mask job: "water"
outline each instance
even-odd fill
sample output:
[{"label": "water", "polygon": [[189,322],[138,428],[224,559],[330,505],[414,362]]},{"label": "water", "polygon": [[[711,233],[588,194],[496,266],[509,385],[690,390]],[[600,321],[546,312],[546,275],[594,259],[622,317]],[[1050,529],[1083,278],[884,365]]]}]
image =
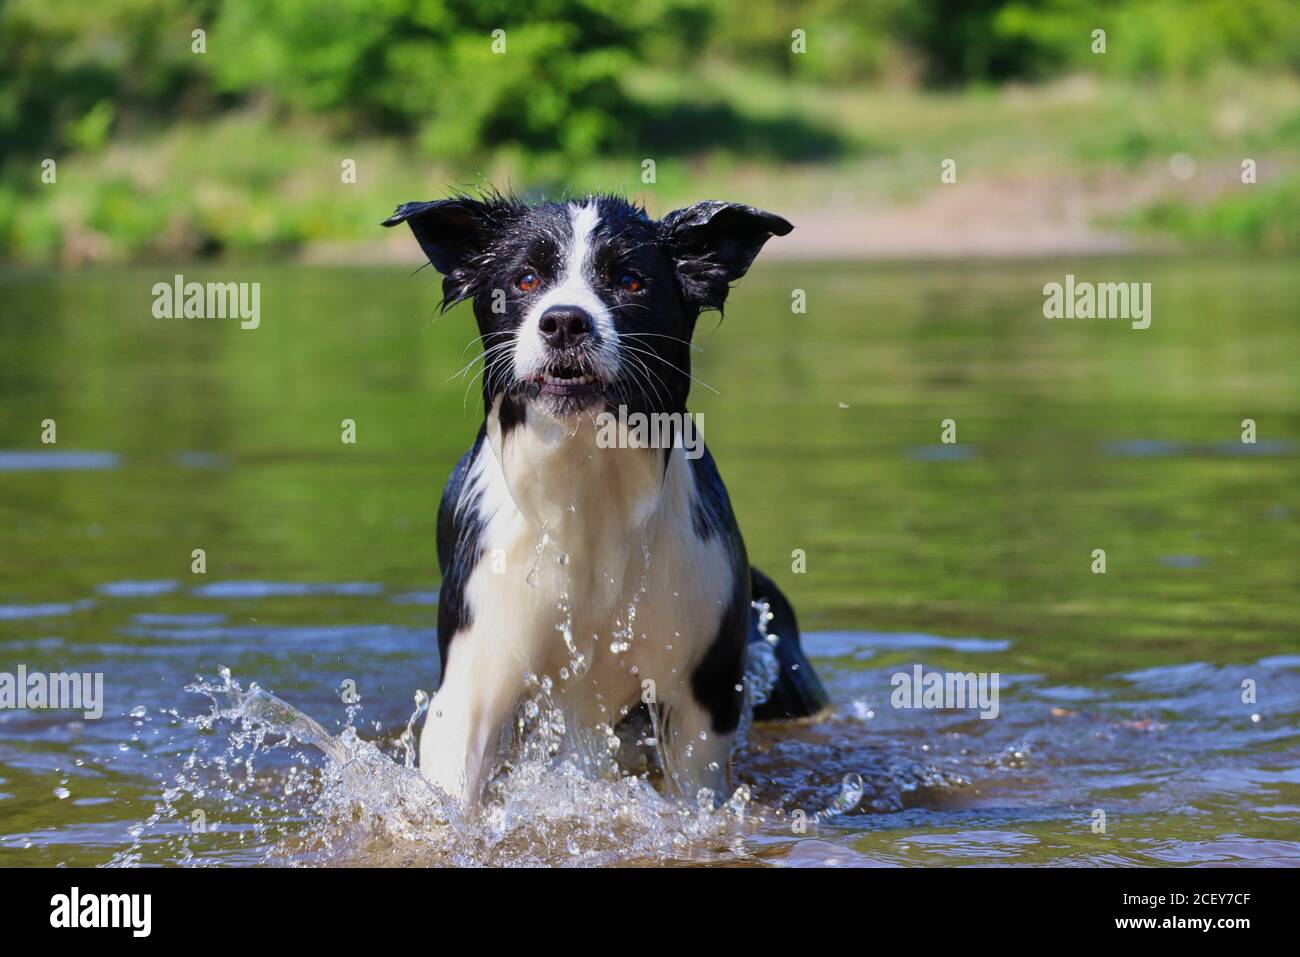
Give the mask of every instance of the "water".
[{"label": "water", "polygon": [[[0,273],[0,669],[103,671],[105,714],[0,710],[0,864],[300,864],[777,863],[790,865],[1300,863],[1300,466],[1299,273],[1292,262],[1168,260],[886,266],[768,262],[738,287],[725,322],[703,321],[694,373],[719,392],[697,389],[693,405],[733,496],[752,558],[790,592],[835,709],[819,722],[752,728],[720,807],[666,801],[644,781],[613,778],[596,729],[556,729],[540,706],[529,746],[479,821],[465,822],[409,769],[405,734],[419,691],[437,683],[435,512],[445,475],[478,426],[475,395],[456,379],[471,326],[464,311],[434,321],[435,278],[427,271],[208,267],[186,279],[262,281],[263,324],[152,318],[150,289],[159,270]],[[1066,274],[1153,282],[1153,326],[1041,319],[1042,286]],[[892,708],[890,676],[914,667],[999,674],[1000,716]],[[790,289],[808,291],[808,315],[789,314]],[[42,420],[56,420],[58,445],[41,446]],[[942,420],[956,420],[958,445],[940,442]],[[1244,418],[1257,421],[1258,443],[1239,442]],[[341,443],[342,419],[356,421],[357,444]],[[1096,548],[1106,550],[1107,574],[1091,574]],[[207,574],[192,574],[193,550],[204,549]],[[790,571],[795,548],[806,555],[806,573]]]}]

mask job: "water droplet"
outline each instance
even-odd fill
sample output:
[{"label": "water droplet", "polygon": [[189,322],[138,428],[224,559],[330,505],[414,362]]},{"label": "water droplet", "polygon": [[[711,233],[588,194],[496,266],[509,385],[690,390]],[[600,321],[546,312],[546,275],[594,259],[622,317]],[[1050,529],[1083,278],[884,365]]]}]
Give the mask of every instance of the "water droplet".
[{"label": "water droplet", "polygon": [[834,815],[848,813],[856,808],[862,800],[864,789],[863,781],[860,775],[855,772],[848,772],[842,780],[840,792],[827,810],[827,814]]}]

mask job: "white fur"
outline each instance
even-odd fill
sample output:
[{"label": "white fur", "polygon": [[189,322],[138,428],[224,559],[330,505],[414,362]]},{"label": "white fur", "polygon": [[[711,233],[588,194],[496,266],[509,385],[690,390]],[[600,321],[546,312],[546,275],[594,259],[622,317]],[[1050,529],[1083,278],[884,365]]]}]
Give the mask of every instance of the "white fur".
[{"label": "white fur", "polygon": [[[706,785],[721,795],[728,782],[732,735],[714,734],[708,713],[693,700],[689,676],[717,634],[733,589],[730,557],[720,535],[702,542],[690,520],[694,474],[681,449],[673,449],[665,472],[660,450],[598,448],[591,418],[583,414],[567,421],[547,419],[530,407],[526,424],[514,428],[503,445],[495,408],[488,418],[488,436],[467,477],[462,501],[481,491],[480,513],[487,517],[481,559],[465,588],[473,625],[452,637],[442,687],[432,701],[420,744],[420,765],[425,777],[472,808],[492,768],[501,733],[510,723],[524,694],[526,674],[549,675],[555,683],[554,697],[570,727],[613,726],[643,699],[644,681],[653,681],[655,698],[668,711],[670,733],[660,745],[672,785],[687,796]],[[570,617],[572,641],[589,666],[582,676],[573,675],[572,654],[560,628]],[[610,650],[620,627],[630,631],[630,648]]]},{"label": "white fur", "polygon": [[529,379],[545,370],[550,359],[539,329],[540,318],[547,309],[559,305],[580,307],[591,315],[599,342],[594,358],[597,374],[609,381],[616,379],[619,371],[618,348],[618,335],[607,306],[591,287],[589,279],[592,234],[599,222],[599,214],[595,203],[571,207],[570,212],[572,239],[565,256],[563,273],[558,283],[546,291],[529,309],[518,331],[514,353],[514,367],[518,379]]}]

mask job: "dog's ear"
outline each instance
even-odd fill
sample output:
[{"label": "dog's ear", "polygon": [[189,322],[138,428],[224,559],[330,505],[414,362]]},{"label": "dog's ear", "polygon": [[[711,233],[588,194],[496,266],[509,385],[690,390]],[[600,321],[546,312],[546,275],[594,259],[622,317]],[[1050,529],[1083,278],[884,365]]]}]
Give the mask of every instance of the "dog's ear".
[{"label": "dog's ear", "polygon": [[437,201],[404,203],[382,224],[389,227],[407,222],[429,261],[444,277],[442,311],[472,295],[474,275],[473,261],[485,252],[495,230],[500,227],[505,208],[503,202],[485,202],[462,196]]},{"label": "dog's ear", "polygon": [[450,276],[486,249],[496,217],[494,208],[491,204],[464,197],[436,201],[404,203],[382,225],[390,227],[407,221],[429,261],[440,273]]},{"label": "dog's ear", "polygon": [[687,299],[703,309],[722,309],[731,282],[743,276],[767,240],[774,235],[785,236],[794,227],[782,217],[749,206],[710,200],[674,211],[663,218],[662,223],[683,291]]}]

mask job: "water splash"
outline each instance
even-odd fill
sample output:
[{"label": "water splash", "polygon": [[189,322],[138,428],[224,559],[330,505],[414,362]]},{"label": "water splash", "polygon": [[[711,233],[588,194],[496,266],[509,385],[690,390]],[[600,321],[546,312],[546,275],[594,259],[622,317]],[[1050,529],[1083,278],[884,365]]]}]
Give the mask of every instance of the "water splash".
[{"label": "water splash", "polygon": [[768,633],[768,624],[773,618],[769,603],[764,598],[751,603],[762,640],[749,642],[746,647],[746,657],[742,681],[743,703],[740,722],[737,729],[736,748],[743,748],[747,742],[754,711],[768,700],[780,677],[780,664],[774,651],[781,637]]},{"label": "water splash", "polygon": [[[647,592],[652,562],[652,555],[650,547],[643,529],[640,545],[642,560],[638,575],[637,584],[624,612],[615,618],[609,650],[615,656],[627,653],[636,637],[636,624],[639,607]],[[643,633],[642,638],[648,637]]]},{"label": "water splash", "polygon": [[[555,607],[560,614],[561,620],[554,626],[556,631],[560,632],[569,656],[569,669],[575,678],[580,678],[586,674],[588,669],[588,663],[587,656],[578,649],[573,633],[573,615],[567,592],[563,592]],[[567,672],[562,677],[567,677]]]},{"label": "water splash", "polygon": [[[696,804],[672,800],[658,793],[647,775],[621,775],[615,759],[621,741],[609,726],[572,729],[550,699],[554,687],[549,676],[533,676],[514,730],[518,742],[510,760],[489,783],[484,804],[472,819],[421,777],[415,765],[415,727],[430,701],[422,691],[415,694],[415,710],[387,753],[381,745],[361,738],[354,725],[361,706],[350,706],[344,728],[334,735],[315,719],[253,683],[245,690],[224,667],[217,682],[197,681],[186,688],[211,700],[211,711],[182,721],[199,732],[200,742],[172,774],[151,816],[132,829],[133,844],[112,859],[117,867],[159,860],[199,865],[251,854],[251,863],[300,864],[593,865],[638,861],[697,861],[744,856],[746,838],[764,819],[743,784],[715,809],[713,794]],[[245,822],[226,830],[223,816]]]},{"label": "water splash", "polygon": [[858,807],[864,795],[864,783],[861,775],[855,772],[849,772],[843,777],[840,790],[830,805],[818,814],[819,820],[828,820],[837,816],[850,813]]}]

